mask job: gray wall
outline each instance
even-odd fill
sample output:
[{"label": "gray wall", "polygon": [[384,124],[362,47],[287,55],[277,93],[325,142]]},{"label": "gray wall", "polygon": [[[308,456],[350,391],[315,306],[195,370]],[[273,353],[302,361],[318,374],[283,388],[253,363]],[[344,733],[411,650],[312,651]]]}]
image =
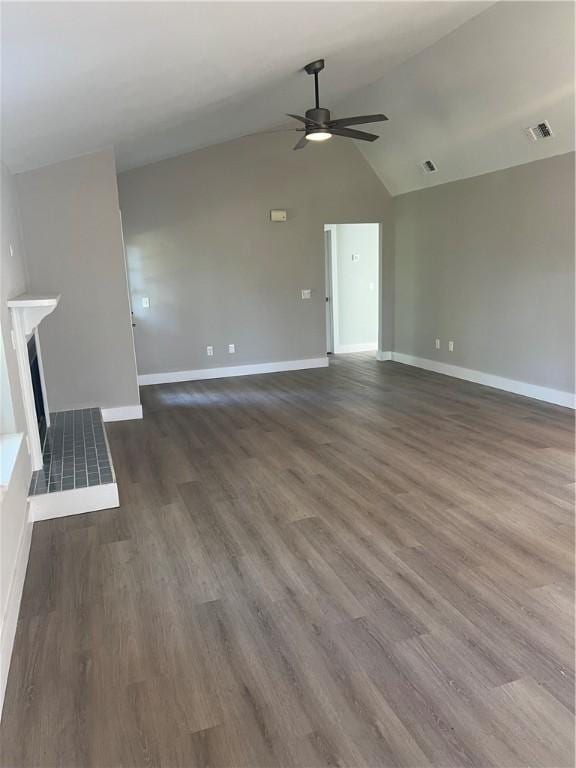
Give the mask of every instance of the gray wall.
[{"label": "gray wall", "polygon": [[[0,433],[13,432],[26,433],[26,422],[22,400],[16,356],[11,343],[11,319],[5,301],[27,291],[27,279],[15,182],[8,171],[2,165],[1,188],[2,212],[0,278],[0,323],[1,327],[0,362],[2,375],[0,379],[1,394],[0,403],[2,408]],[[24,570],[21,562],[27,558],[27,544],[30,540],[32,524],[28,521],[27,506],[28,489],[32,470],[29,455],[24,444],[20,450],[20,459],[16,462],[7,491],[0,491],[0,710],[2,705],[9,665],[13,638],[11,634],[15,630],[18,603]]]},{"label": "gray wall", "polygon": [[48,402],[51,410],[96,406],[107,408],[138,404],[139,399],[119,210],[114,156],[111,150],[104,150],[17,176],[24,237],[30,276],[30,290],[37,292],[56,292],[62,294],[60,305],[39,327]]},{"label": "gray wall", "polygon": [[6,302],[27,290],[28,281],[19,207],[14,177],[2,166],[1,202],[2,206],[0,287],[0,319],[3,353],[0,362],[2,373],[0,384],[2,390],[1,394],[0,432],[25,432],[26,423],[21,395],[17,362],[11,341],[11,317]]},{"label": "gray wall", "polygon": [[[383,222],[386,240],[386,269],[389,275],[393,269],[391,198],[352,142],[337,139],[296,152],[292,151],[293,138],[287,132],[248,137],[119,174],[119,189],[136,325],[135,335],[138,369],[140,374],[325,356],[324,224],[334,222]],[[389,345],[392,337],[393,307],[387,303],[383,320],[385,344]],[[270,208],[288,209],[287,223],[269,222]],[[299,298],[302,288],[313,289],[310,301]],[[214,345],[214,357],[206,357],[205,346]],[[143,296],[150,297],[150,309],[142,309]],[[228,343],[236,344],[236,355],[227,354]]]},{"label": "gray wall", "polygon": [[[395,351],[449,363],[525,382],[566,391],[574,390],[574,153],[567,154],[401,196],[395,198]],[[441,338],[441,351],[434,350],[434,339]],[[455,342],[454,353],[447,352],[450,338]]]},{"label": "gray wall", "polygon": [[[337,274],[336,286],[337,296],[336,304],[339,346],[345,346],[371,343],[378,344],[379,295],[378,287],[379,275],[379,224],[335,224],[333,252],[336,256]],[[359,256],[359,261],[352,261],[352,254]]]}]

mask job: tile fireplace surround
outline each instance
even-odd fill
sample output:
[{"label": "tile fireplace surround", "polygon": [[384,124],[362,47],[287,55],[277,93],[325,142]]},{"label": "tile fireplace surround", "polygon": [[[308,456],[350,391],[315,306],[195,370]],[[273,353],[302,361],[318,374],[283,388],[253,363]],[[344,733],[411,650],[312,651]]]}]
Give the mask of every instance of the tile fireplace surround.
[{"label": "tile fireplace surround", "polygon": [[58,492],[108,484],[115,482],[114,472],[100,408],[85,409],[56,412],[50,413],[50,426],[47,430],[42,449],[43,468],[33,473],[29,494],[34,495]]}]

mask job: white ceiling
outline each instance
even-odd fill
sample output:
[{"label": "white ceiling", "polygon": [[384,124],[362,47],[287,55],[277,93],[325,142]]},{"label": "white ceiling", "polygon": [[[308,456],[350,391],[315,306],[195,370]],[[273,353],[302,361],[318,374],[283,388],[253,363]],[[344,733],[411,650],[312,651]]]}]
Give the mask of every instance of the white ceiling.
[{"label": "white ceiling", "polygon": [[[211,144],[283,124],[285,111],[302,111],[312,105],[313,80],[298,70],[309,61],[324,56],[328,65],[321,77],[322,103],[330,106],[356,89],[373,82],[491,5],[487,2],[267,2],[263,3],[61,2],[2,3],[2,64],[3,162],[15,173],[109,146],[115,146],[119,171]],[[424,92],[411,83],[411,122],[416,115],[426,123],[435,122],[438,108],[431,97],[429,73],[422,73]],[[390,114],[394,135],[402,134],[404,117],[395,87],[393,97],[369,102],[371,112],[384,107]],[[383,172],[384,156],[370,159]],[[524,64],[533,60],[532,52],[524,51]],[[450,84],[454,100],[458,92],[455,82]],[[287,134],[287,145],[293,143],[295,135]]]},{"label": "white ceiling", "polygon": [[[356,114],[383,110],[391,120],[377,129],[382,138],[372,144],[356,142],[392,195],[473,176],[574,150],[574,5],[570,2],[498,2],[441,40],[391,71],[379,81],[357,92],[338,106],[339,114]],[[522,130],[545,119],[549,120],[556,137],[532,144]],[[431,158],[439,169],[437,173],[425,176],[418,163]]]}]

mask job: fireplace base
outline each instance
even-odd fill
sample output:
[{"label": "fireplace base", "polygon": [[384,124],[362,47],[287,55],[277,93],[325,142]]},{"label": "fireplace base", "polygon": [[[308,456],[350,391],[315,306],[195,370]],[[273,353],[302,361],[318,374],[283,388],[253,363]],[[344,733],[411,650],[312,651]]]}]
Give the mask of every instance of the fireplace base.
[{"label": "fireplace base", "polygon": [[33,520],[40,520],[112,508],[119,506],[118,490],[113,465],[100,408],[84,409],[50,413],[50,426],[46,431],[42,447],[43,467],[33,473],[29,493],[30,511]]}]

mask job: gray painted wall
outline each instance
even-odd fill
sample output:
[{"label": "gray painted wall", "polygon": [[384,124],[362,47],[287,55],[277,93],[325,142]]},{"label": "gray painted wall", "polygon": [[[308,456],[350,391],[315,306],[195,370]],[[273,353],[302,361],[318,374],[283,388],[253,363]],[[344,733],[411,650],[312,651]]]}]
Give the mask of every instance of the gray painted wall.
[{"label": "gray painted wall", "polygon": [[[379,224],[335,224],[333,252],[336,256],[337,274],[336,286],[337,294],[336,310],[338,314],[338,341],[341,346],[378,343],[379,293],[378,289],[379,275]],[[352,261],[352,254],[359,256],[359,261]]]},{"label": "gray painted wall", "polygon": [[[449,363],[525,382],[566,391],[574,391],[574,153],[564,155],[400,196],[395,198],[395,351]],[[441,338],[441,351],[434,350],[434,339]],[[448,352],[448,340],[455,341],[454,353]]]},{"label": "gray painted wall", "polygon": [[14,177],[2,166],[1,202],[2,206],[0,292],[0,318],[3,352],[2,357],[1,398],[2,410],[0,414],[0,432],[26,432],[26,422],[21,395],[17,362],[11,341],[11,321],[10,312],[6,304],[7,300],[27,291],[28,281],[19,207]]},{"label": "gray painted wall", "polygon": [[[285,132],[245,138],[119,174],[119,190],[136,324],[135,335],[138,371],[142,374],[325,356],[324,224],[332,222],[382,222],[386,244],[384,273],[393,273],[393,231],[391,198],[353,143],[337,139],[294,153],[292,136]],[[382,322],[384,343],[388,349],[392,339],[393,308],[389,292]],[[270,223],[269,209],[284,208],[289,212],[287,223]],[[310,301],[299,298],[302,288],[313,289]],[[214,357],[206,357],[205,346],[214,345]],[[150,309],[142,309],[142,297],[150,297]],[[236,355],[227,354],[227,344],[236,344]]]},{"label": "gray painted wall", "polygon": [[[2,374],[0,379],[2,412],[0,416],[0,433],[11,432],[26,432],[26,422],[21,394],[16,356],[11,343],[11,317],[5,301],[27,291],[27,277],[15,181],[2,165],[1,188],[2,211],[0,277],[0,321],[2,342],[0,351]],[[7,490],[0,493],[0,703],[1,710],[8,672],[12,642],[11,632],[15,628],[17,611],[19,582],[16,577],[19,559],[27,557],[26,545],[31,535],[27,501],[29,484],[32,471],[30,459],[25,446],[21,446],[20,460],[16,464]],[[11,612],[12,606],[14,624],[10,622]]]},{"label": "gray painted wall", "polygon": [[60,292],[62,296],[59,306],[39,327],[48,402],[51,410],[98,406],[109,408],[138,404],[139,399],[119,210],[114,156],[112,150],[104,150],[17,176],[24,237],[30,276],[29,290],[36,292]]}]

